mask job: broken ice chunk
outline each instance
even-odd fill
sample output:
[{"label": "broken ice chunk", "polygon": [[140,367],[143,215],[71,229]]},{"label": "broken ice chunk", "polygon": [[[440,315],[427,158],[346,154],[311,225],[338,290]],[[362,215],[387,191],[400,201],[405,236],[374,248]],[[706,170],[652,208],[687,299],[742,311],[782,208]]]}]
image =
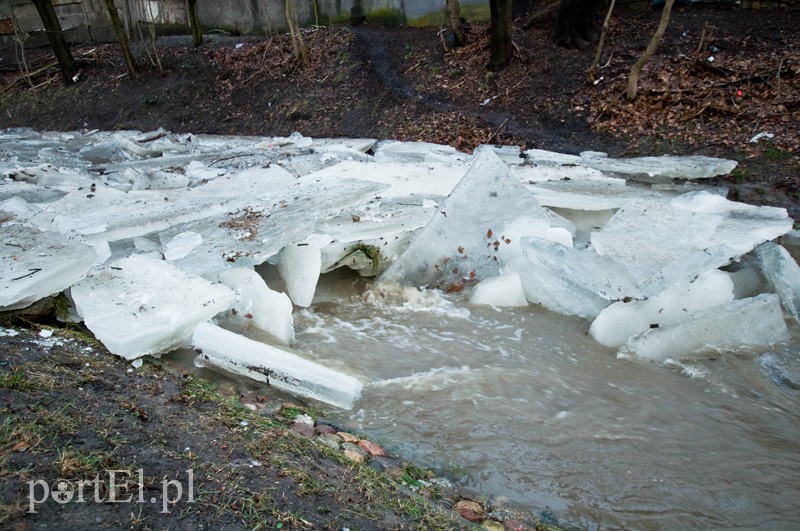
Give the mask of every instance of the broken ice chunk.
[{"label": "broken ice chunk", "polygon": [[796,321],[800,322],[800,268],[785,248],[772,242],[768,242],[756,247],[755,253],[759,260],[762,271],[779,296],[784,307],[787,311]]},{"label": "broken ice chunk", "polygon": [[271,290],[261,276],[252,269],[244,268],[231,268],[220,273],[219,278],[220,282],[233,290],[235,295],[234,299],[226,316],[227,321],[242,330],[252,326],[271,335],[284,345],[289,345],[294,342],[294,332],[292,312],[292,302],[286,294]]},{"label": "broken ice chunk", "polygon": [[470,303],[488,305],[499,307],[520,307],[527,306],[528,302],[525,295],[520,277],[516,272],[511,273],[488,279],[478,284],[470,295]]},{"label": "broken ice chunk", "polygon": [[97,270],[72,287],[71,292],[78,312],[83,318],[86,325],[111,353],[130,359],[150,354],[160,354],[178,347],[190,337],[196,325],[227,309],[234,296],[233,292],[226,286],[211,283],[197,276],[184,273],[168,263],[141,256],[134,256],[120,260],[113,266]]},{"label": "broken ice chunk", "polygon": [[27,226],[10,219],[4,220],[0,215],[0,311],[24,308],[43,298],[60,292],[85,276],[96,260],[95,249],[77,239]]},{"label": "broken ice chunk", "polygon": [[593,322],[588,332],[600,343],[609,347],[619,348],[627,342],[629,338],[653,328],[672,325],[681,321],[694,312],[733,301],[733,282],[727,274],[717,270],[713,270],[690,282],[680,283],[646,300],[619,301],[604,309]]},{"label": "broken ice chunk", "polygon": [[443,145],[424,142],[403,142],[389,140],[379,142],[374,149],[374,158],[376,162],[424,162],[429,153],[447,156],[452,156],[457,154],[456,149],[450,146]]},{"label": "broken ice chunk", "polygon": [[737,165],[737,161],[700,156],[678,157],[667,155],[656,157],[643,157],[624,159],[609,158],[605,153],[583,151],[580,156],[568,155],[535,149],[524,152],[528,164],[543,164],[574,165],[590,167],[609,175],[617,175],[629,180],[651,183],[668,183],[675,179],[702,179],[730,173]]},{"label": "broken ice chunk", "polygon": [[618,211],[601,230],[592,234],[590,241],[599,254],[609,256],[628,268],[641,284],[647,295],[653,295],[676,283],[729,263],[731,259],[748,252],[758,244],[781,235],[791,229],[792,221],[783,208],[759,207],[729,201],[717,195],[705,192],[695,192],[667,200],[645,199],[634,200]]},{"label": "broken ice chunk", "polygon": [[668,327],[652,329],[630,339],[618,353],[623,356],[634,355],[642,359],[653,361],[663,361],[669,359],[680,359],[714,349],[733,349],[745,346],[766,346],[788,341],[789,334],[780,305],[779,298],[773,294],[763,294],[756,297],[734,301],[722,306],[717,306],[694,313],[679,323]]},{"label": "broken ice chunk", "polygon": [[201,352],[201,357],[206,362],[231,372],[246,376],[294,394],[314,399],[344,409],[350,409],[360,396],[363,384],[354,377],[328,368],[303,358],[293,353],[255,341],[208,323],[201,323],[197,327],[192,338],[192,347]]},{"label": "broken ice chunk", "polygon": [[201,234],[190,231],[186,231],[178,234],[168,241],[163,245],[164,251],[164,258],[171,261],[180,259],[185,257],[196,247],[202,244],[203,240]]},{"label": "broken ice chunk", "polygon": [[443,287],[451,291],[460,291],[465,285],[498,275],[502,266],[521,254],[519,243],[523,236],[537,236],[572,241],[569,231],[562,228],[551,228],[548,217],[544,210],[519,181],[511,176],[508,168],[491,149],[479,148],[475,153],[473,163],[467,173],[443,203],[434,217],[421,231],[408,248],[378,279],[382,281],[418,286]]},{"label": "broken ice chunk", "polygon": [[627,271],[611,258],[598,255],[591,249],[580,251],[558,243],[537,238],[524,238],[522,244],[523,251],[525,258],[515,261],[513,266],[520,276],[527,300],[531,302],[540,304],[553,311],[593,320],[606,307],[613,302],[631,297],[640,299],[641,293],[634,280]]},{"label": "broken ice chunk", "polygon": [[388,184],[390,188],[381,193],[382,198],[396,198],[410,196],[420,196],[424,197],[448,195],[465,174],[467,167],[464,163],[427,163],[423,164],[392,162],[379,163],[374,161],[364,162],[348,160],[306,175],[302,178],[302,182],[314,180],[324,180],[336,177],[346,177]]},{"label": "broken ice chunk", "polygon": [[281,277],[286,283],[289,296],[294,304],[301,307],[306,307],[311,305],[322,265],[320,241],[311,237],[311,241],[288,245],[281,250],[278,263],[278,270]]}]

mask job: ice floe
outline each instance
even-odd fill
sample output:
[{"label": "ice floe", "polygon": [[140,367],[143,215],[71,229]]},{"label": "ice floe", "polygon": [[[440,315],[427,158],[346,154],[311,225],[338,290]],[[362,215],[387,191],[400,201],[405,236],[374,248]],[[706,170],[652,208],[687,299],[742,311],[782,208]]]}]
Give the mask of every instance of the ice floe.
[{"label": "ice floe", "polygon": [[[359,379],[327,369],[273,344],[289,346],[295,339],[293,310],[314,305],[319,276],[344,266],[376,281],[371,294],[398,291],[499,307],[538,304],[553,311],[586,319],[590,333],[601,344],[647,360],[662,361],[740,345],[770,345],[787,339],[783,310],[798,320],[800,269],[787,251],[771,240],[797,238],[785,209],[747,205],[725,199],[725,190],[701,184],[703,179],[732,171],[736,162],[705,157],[643,157],[619,160],[594,152],[571,155],[507,146],[483,146],[469,154],[438,144],[367,139],[316,139],[295,133],[287,137],[242,137],[129,131],[37,132],[20,128],[0,133],[0,259],[0,310],[16,310],[63,291],[70,295],[81,318],[112,353],[128,358],[161,354],[191,342],[207,363],[343,407],[351,407],[362,389]],[[255,268],[272,263],[282,293],[272,290]]]}]

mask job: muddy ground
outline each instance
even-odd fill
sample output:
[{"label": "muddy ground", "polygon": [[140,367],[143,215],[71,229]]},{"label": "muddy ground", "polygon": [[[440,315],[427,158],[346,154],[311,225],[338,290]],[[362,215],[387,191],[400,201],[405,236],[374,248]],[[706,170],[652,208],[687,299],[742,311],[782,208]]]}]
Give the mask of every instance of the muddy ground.
[{"label": "muddy ground", "polygon": [[[600,150],[615,156],[695,154],[733,158],[741,163],[735,171],[714,181],[730,187],[730,199],[785,207],[795,219],[800,219],[800,14],[797,10],[758,11],[696,5],[676,9],[664,40],[640,81],[640,98],[630,104],[623,97],[627,72],[652,34],[660,13],[622,8],[613,18],[595,84],[585,75],[595,49],[567,50],[553,45],[549,18],[527,28],[518,23],[514,36],[518,58],[497,76],[486,73],[488,28],[478,23],[468,27],[468,45],[454,51],[441,29],[375,26],[316,28],[305,31],[310,60],[306,67],[295,61],[287,36],[248,37],[208,34],[202,47],[192,50],[188,36],[163,37],[157,42],[160,71],[139,43],[135,47],[141,71],[136,79],[129,77],[114,45],[85,45],[72,48],[81,65],[81,81],[64,86],[46,47],[29,41],[24,52],[31,82],[20,74],[19,50],[5,49],[0,60],[0,127],[31,127],[39,130],[128,129],[243,135],[287,135],[296,130],[311,137],[342,136],[435,141],[467,151],[482,143],[503,143],[568,152]],[[76,329],[58,328],[59,344],[44,344],[37,334],[41,323],[6,319],[1,325],[20,327],[21,336],[0,336],[0,526],[15,530],[67,524],[75,528],[255,528],[338,529],[451,528],[467,525],[425,500],[433,498],[449,507],[459,499],[459,493],[423,488],[424,497],[409,492],[426,472],[398,463],[380,475],[294,433],[278,405],[260,404],[269,414],[249,411],[236,389],[223,394],[169,364],[149,362],[137,370],[105,353],[101,346],[72,338]],[[144,472],[143,482],[131,477],[134,497],[157,503],[41,503],[36,514],[27,513],[29,480],[90,479],[114,468]],[[177,501],[162,512],[162,481],[186,481],[185,470],[193,468],[196,504]],[[761,131],[775,136],[750,142]]]}]

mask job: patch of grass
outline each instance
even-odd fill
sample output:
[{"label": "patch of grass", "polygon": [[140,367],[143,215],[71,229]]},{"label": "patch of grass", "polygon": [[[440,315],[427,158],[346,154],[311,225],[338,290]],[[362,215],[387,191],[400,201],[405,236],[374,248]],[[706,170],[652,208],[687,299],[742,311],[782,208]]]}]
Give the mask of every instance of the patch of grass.
[{"label": "patch of grass", "polygon": [[730,177],[733,182],[738,183],[742,183],[746,182],[748,173],[747,170],[740,168],[736,168],[730,173]]},{"label": "patch of grass", "polygon": [[[460,12],[460,17],[470,22],[485,22],[490,20],[490,9],[488,3],[485,5],[461,5]],[[411,19],[408,20],[408,25],[415,27],[427,27],[448,26],[448,17],[445,11],[441,10],[424,16]]]},{"label": "patch of grass", "polygon": [[380,23],[388,25],[402,25],[406,23],[406,18],[404,12],[396,9],[388,8],[383,8],[374,10],[366,14],[367,21]]},{"label": "patch of grass", "polygon": [[768,145],[765,149],[762,156],[768,160],[779,160],[787,158],[790,156],[790,153],[778,147],[773,145]]},{"label": "patch of grass", "polygon": [[6,372],[0,375],[0,388],[15,390],[29,390],[35,387],[33,382],[29,378],[23,368],[19,367],[13,367],[10,372]]},{"label": "patch of grass", "polygon": [[189,375],[182,388],[183,397],[190,403],[201,402],[221,402],[222,396],[216,389],[215,385],[201,378]]}]

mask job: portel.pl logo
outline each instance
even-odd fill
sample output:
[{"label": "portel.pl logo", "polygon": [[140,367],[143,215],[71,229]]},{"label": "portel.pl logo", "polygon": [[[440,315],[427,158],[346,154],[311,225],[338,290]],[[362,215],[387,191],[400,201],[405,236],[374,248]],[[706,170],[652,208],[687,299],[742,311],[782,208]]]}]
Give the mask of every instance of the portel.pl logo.
[{"label": "portel.pl logo", "polygon": [[[36,507],[50,500],[59,504],[96,502],[94,503],[161,503],[161,513],[170,513],[170,507],[181,501],[188,503],[194,503],[193,469],[186,469],[186,490],[181,479],[164,479],[161,484],[161,496],[145,497],[143,468],[135,471],[125,470],[107,470],[101,479],[100,473],[90,480],[76,480],[58,479],[50,485],[45,480],[32,480],[27,482],[29,507],[26,513],[37,513]],[[185,491],[187,495],[186,499],[182,500]]]}]

